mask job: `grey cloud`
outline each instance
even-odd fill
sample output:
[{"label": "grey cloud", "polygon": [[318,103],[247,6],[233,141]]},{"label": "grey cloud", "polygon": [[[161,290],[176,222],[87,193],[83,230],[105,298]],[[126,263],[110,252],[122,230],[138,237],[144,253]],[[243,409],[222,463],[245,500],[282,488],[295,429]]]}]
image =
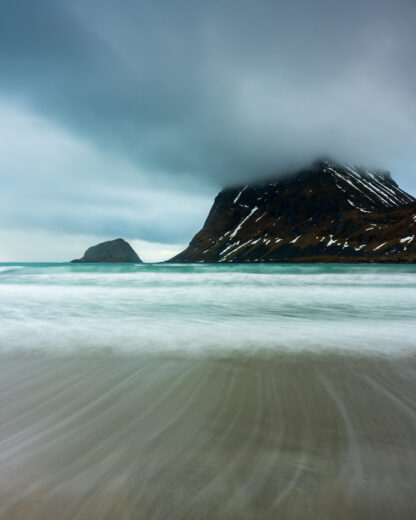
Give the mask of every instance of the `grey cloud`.
[{"label": "grey cloud", "polygon": [[184,243],[196,232],[210,205],[213,193],[195,193],[181,189],[182,185],[167,178],[154,182],[142,171],[127,161],[121,160],[105,150],[89,145],[58,127],[17,108],[2,104],[0,98],[0,175],[2,188],[0,194],[0,222],[3,229],[39,232],[45,230],[57,234],[75,234],[106,238],[120,235],[126,238],[171,244]]},{"label": "grey cloud", "polygon": [[392,2],[385,0],[335,2],[327,0],[199,2],[183,0],[175,1],[50,1],[2,2],[1,65],[3,72],[0,87],[67,125],[78,133],[130,158],[153,173],[188,174],[199,176],[206,182],[226,183],[245,176],[281,168],[294,161],[301,162],[322,153],[381,163],[415,145],[415,38],[416,7],[413,1]]},{"label": "grey cloud", "polygon": [[[5,103],[41,120],[29,128],[25,143],[14,150],[0,147],[0,172],[5,202],[0,209],[2,226],[103,235],[118,235],[156,242],[185,242],[201,225],[215,191],[223,185],[295,167],[322,154],[387,168],[399,165],[405,186],[416,188],[413,172],[416,159],[416,3],[412,0],[354,0],[344,1],[322,0],[231,0],[220,2],[189,0],[41,0],[3,0],[0,5],[0,104]],[[4,143],[10,122],[0,120],[0,138]],[[22,141],[19,124],[13,141]],[[36,139],[40,124],[42,141]]]}]

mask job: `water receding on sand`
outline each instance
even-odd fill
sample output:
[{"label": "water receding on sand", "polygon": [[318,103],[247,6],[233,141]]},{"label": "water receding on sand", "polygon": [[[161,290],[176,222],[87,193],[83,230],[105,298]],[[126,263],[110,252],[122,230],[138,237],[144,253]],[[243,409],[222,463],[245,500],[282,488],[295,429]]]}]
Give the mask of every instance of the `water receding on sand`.
[{"label": "water receding on sand", "polygon": [[0,518],[33,519],[147,518],[290,519],[411,518],[415,507],[416,439],[416,266],[176,266],[162,265],[112,266],[35,265],[3,266],[0,273]]}]

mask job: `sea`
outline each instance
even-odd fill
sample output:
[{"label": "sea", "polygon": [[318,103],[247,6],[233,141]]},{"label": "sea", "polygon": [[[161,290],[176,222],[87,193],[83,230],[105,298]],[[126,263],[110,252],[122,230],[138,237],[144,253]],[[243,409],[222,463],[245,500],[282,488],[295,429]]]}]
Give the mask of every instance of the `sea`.
[{"label": "sea", "polygon": [[310,519],[413,519],[416,509],[416,265],[346,264],[124,264],[4,263],[0,265],[0,519],[72,520],[97,519]]}]

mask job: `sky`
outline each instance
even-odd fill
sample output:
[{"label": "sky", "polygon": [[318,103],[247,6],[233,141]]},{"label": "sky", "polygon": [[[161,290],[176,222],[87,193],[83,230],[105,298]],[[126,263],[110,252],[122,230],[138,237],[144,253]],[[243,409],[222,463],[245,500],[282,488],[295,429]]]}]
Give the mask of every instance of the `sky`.
[{"label": "sky", "polygon": [[130,242],[144,261],[164,261],[183,249],[203,224],[217,192],[226,185],[246,182],[302,166],[322,155],[389,170],[401,187],[416,196],[416,2],[412,0],[255,0],[200,1],[196,0],[1,0],[0,13],[0,261],[65,261],[79,257],[90,245],[121,236]]}]

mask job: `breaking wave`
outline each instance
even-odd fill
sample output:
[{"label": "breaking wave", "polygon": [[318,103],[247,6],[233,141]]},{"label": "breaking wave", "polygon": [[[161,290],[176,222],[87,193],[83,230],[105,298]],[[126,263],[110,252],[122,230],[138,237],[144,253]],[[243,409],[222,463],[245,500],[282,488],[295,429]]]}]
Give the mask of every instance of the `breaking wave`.
[{"label": "breaking wave", "polygon": [[212,354],[230,350],[248,353],[261,351],[340,350],[351,352],[383,352],[387,354],[409,352],[415,350],[416,316],[416,266],[328,265],[173,265],[165,264],[103,265],[28,264],[2,266],[0,272],[0,347],[2,351],[29,349],[63,352],[94,349],[110,349],[117,352],[170,351]]}]

